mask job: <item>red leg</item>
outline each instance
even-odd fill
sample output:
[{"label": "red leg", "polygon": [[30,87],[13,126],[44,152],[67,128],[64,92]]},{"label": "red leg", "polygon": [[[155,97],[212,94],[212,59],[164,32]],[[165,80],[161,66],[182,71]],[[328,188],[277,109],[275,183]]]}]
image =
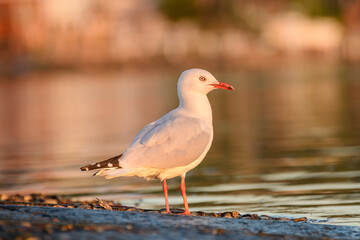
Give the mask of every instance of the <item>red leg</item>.
[{"label": "red leg", "polygon": [[171,213],[169,208],[168,197],[168,187],[166,183],[166,179],[164,179],[163,182],[163,189],[165,198],[166,212],[167,213]]},{"label": "red leg", "polygon": [[183,214],[186,215],[190,215],[190,212],[188,206],[186,194],[185,178],[185,176],[181,176],[181,186],[180,184],[181,192],[183,197],[185,210]]}]

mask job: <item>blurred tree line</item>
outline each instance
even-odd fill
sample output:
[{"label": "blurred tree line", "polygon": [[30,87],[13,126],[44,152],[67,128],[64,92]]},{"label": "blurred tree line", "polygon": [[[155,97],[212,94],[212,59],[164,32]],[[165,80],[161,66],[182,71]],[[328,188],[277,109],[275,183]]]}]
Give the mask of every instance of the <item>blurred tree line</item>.
[{"label": "blurred tree line", "polygon": [[80,66],[85,64],[106,65],[153,63],[154,60],[176,65],[190,59],[196,61],[222,62],[246,64],[250,57],[255,65],[266,64],[273,58],[304,55],[331,56],[351,62],[360,62],[360,0],[180,0],[149,0],[125,1],[111,0],[107,1],[95,0],[80,1],[62,0],[43,1],[39,0],[2,0],[0,4],[0,72],[20,72],[34,67],[65,66]]},{"label": "blurred tree line", "polygon": [[[159,0],[159,9],[169,20],[176,21],[183,19],[189,19],[198,22],[203,27],[214,27],[224,24],[233,24],[247,27],[248,17],[252,15],[253,11],[257,11],[262,12],[266,10],[270,13],[272,13],[286,9],[293,9],[313,17],[325,17],[323,16],[333,17],[339,19],[341,18],[343,6],[347,4],[350,1],[328,0],[274,0],[270,1],[266,0],[255,0],[251,1],[243,0],[184,0],[180,1],[176,0]],[[260,17],[255,15],[254,17]]]}]

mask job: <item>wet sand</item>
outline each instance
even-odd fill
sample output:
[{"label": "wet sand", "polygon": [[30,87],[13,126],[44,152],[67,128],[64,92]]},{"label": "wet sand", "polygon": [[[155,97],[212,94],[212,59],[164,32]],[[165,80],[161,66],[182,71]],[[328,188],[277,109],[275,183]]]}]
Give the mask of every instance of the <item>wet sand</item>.
[{"label": "wet sand", "polygon": [[99,239],[214,239],[220,236],[225,239],[360,239],[360,227],[310,224],[306,218],[281,218],[252,214],[241,214],[236,211],[217,213],[192,212],[190,216],[178,215],[183,211],[179,209],[170,209],[174,214],[166,214],[164,210],[151,210],[119,205],[98,199],[93,201],[73,201],[57,196],[49,196],[37,194],[28,195],[0,195],[0,239]]}]

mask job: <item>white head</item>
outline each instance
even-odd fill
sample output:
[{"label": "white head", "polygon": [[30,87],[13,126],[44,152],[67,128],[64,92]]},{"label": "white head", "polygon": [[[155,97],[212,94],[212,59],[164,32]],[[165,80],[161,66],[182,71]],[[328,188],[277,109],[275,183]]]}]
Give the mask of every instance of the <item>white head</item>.
[{"label": "white head", "polygon": [[205,70],[199,69],[190,69],[183,72],[180,77],[177,85],[179,94],[186,92],[190,92],[206,94],[215,89],[219,89],[234,90],[234,89],[231,85],[217,81],[215,77],[209,72]]}]

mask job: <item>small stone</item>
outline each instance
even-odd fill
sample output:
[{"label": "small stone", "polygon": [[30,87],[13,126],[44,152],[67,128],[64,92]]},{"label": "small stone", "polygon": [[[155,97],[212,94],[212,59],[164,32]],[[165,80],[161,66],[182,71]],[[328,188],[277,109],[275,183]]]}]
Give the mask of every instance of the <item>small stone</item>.
[{"label": "small stone", "polygon": [[229,212],[224,212],[223,214],[222,212],[222,217],[227,218],[233,218],[232,214]]},{"label": "small stone", "polygon": [[213,229],[211,233],[215,235],[216,234],[222,234],[226,231],[223,229]]},{"label": "small stone", "polygon": [[292,221],[297,222],[306,222],[307,220],[307,218],[305,217],[301,217],[303,218],[298,218],[292,219]]},{"label": "small stone", "polygon": [[31,227],[32,226],[30,222],[21,222],[21,225],[24,227]]},{"label": "small stone", "polygon": [[219,217],[220,215],[220,214],[213,212],[209,214],[209,216],[214,217]]},{"label": "small stone", "polygon": [[98,198],[97,198],[99,205],[103,207],[103,208],[107,210],[111,210],[112,211],[113,210],[111,206],[106,202]]},{"label": "small stone", "polygon": [[64,208],[64,206],[56,204],[57,205],[53,205],[53,207]]},{"label": "small stone", "polygon": [[24,199],[24,202],[30,202],[32,198],[31,195],[25,195],[23,199]]},{"label": "small stone", "polygon": [[196,214],[193,216],[206,216],[206,213],[201,211],[199,211],[193,214]]},{"label": "small stone", "polygon": [[261,215],[260,218],[262,220],[269,220],[272,218],[270,216],[266,215]]},{"label": "small stone", "polygon": [[231,213],[233,218],[239,218],[237,217],[241,216],[239,212],[235,211],[232,211]]},{"label": "small stone", "polygon": [[9,196],[5,194],[0,194],[0,199],[1,201],[5,201],[9,199]]},{"label": "small stone", "polygon": [[134,208],[129,208],[125,211],[136,211],[138,209]]},{"label": "small stone", "polygon": [[56,204],[59,202],[55,199],[51,198],[45,198],[45,203],[50,204]]}]

